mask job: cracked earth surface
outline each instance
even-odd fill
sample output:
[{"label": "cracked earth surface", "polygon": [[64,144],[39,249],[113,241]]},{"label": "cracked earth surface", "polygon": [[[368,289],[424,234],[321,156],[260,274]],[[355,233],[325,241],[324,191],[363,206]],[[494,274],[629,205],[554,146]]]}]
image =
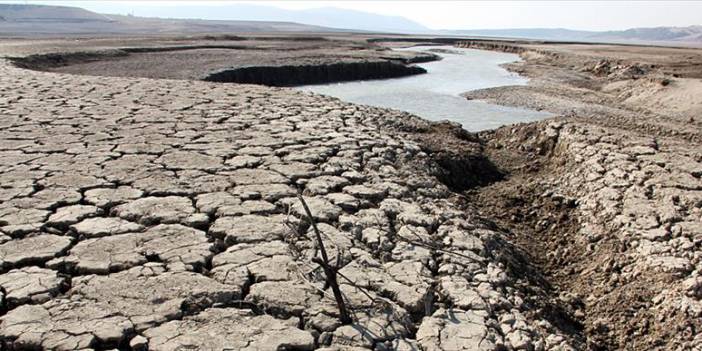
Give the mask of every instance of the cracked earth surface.
[{"label": "cracked earth surface", "polygon": [[[333,99],[285,89],[188,81],[78,76],[22,70],[4,62],[0,66],[0,278],[2,309],[0,336],[8,349],[86,349],[181,350],[185,349],[290,350],[409,350],[572,349],[581,344],[580,336],[560,329],[530,303],[528,283],[512,274],[500,256],[503,235],[460,207],[456,196],[430,172],[432,159],[416,142],[397,131],[396,125],[427,125],[424,121],[398,112],[353,105]],[[323,285],[323,274],[310,259],[318,253],[296,194],[303,192],[341,274],[341,288],[355,321],[350,325],[340,325],[335,302]]]},{"label": "cracked earth surface", "polygon": [[560,291],[562,306],[569,306],[582,325],[590,349],[702,350],[702,198],[702,158],[700,112],[702,101],[692,87],[700,84],[698,63],[702,56],[697,49],[581,45],[518,45],[488,42],[467,44],[494,50],[519,52],[524,60],[508,67],[532,78],[527,86],[494,88],[468,93],[472,98],[488,97],[489,101],[511,105],[545,109],[568,117],[517,126],[508,126],[482,134],[490,159],[510,173],[510,179],[479,189],[471,202],[482,204],[481,213],[515,234],[512,239],[528,252],[529,258]]}]

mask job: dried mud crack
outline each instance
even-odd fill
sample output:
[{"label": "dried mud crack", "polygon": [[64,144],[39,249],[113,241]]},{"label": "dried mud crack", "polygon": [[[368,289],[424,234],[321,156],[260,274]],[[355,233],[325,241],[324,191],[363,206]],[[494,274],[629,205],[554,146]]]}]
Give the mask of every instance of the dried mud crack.
[{"label": "dried mud crack", "polygon": [[[428,350],[572,347],[578,338],[531,311],[522,284],[493,253],[506,244],[501,233],[483,224],[459,206],[460,200],[439,178],[478,167],[471,162],[446,168],[432,147],[407,137],[442,128],[402,113],[344,103],[338,100],[285,89],[176,80],[92,77],[30,71],[2,63],[2,169],[0,259],[4,314],[0,318],[0,336],[4,349],[93,349],[176,350],[188,346],[207,349],[346,349],[350,347],[379,350],[424,349]],[[343,278],[339,283],[354,323],[342,326],[334,300],[325,289],[323,275],[312,260],[317,251],[296,197],[301,188]],[[478,144],[464,137],[456,139],[468,150]]]},{"label": "dried mud crack", "polygon": [[[576,142],[584,130],[564,122],[543,122],[530,125],[504,128],[481,135],[486,141],[486,154],[507,174],[505,180],[467,192],[469,203],[475,204],[480,215],[489,219],[508,234],[508,240],[517,246],[544,281],[540,285],[555,302],[551,305],[561,308],[559,315],[562,328],[571,325],[589,349],[604,350],[633,349],[694,349],[699,342],[699,322],[698,277],[694,267],[697,254],[687,255],[688,250],[697,250],[699,244],[694,234],[699,226],[697,217],[699,202],[679,202],[654,209],[638,202],[611,203],[625,199],[616,195],[625,184],[613,188],[590,183],[598,180],[611,184],[614,179],[602,164],[578,159],[583,144]],[[649,200],[649,206],[657,201],[656,190],[641,190]],[[673,249],[663,249],[670,240],[689,242],[687,247],[675,245]],[[628,144],[634,142],[619,134],[611,142]],[[672,218],[666,219],[658,211],[676,211]],[[643,225],[633,221],[644,221],[647,215],[656,222]],[[631,146],[626,151],[640,152],[643,146]],[[637,157],[624,157],[625,162],[637,162]],[[687,212],[693,216],[692,223],[683,219]],[[685,196],[686,191],[680,189],[677,196]],[[598,177],[587,171],[606,176]]]},{"label": "dried mud crack", "polygon": [[[197,81],[153,76],[150,68],[131,77],[118,58],[109,78],[65,73],[74,68],[82,73],[106,63],[96,62],[65,66],[66,72],[41,72],[19,68],[4,60],[0,65],[0,334],[3,350],[99,350],[116,348],[126,350],[234,349],[241,350],[462,350],[693,349],[700,346],[700,201],[702,161],[694,122],[684,133],[673,134],[676,125],[656,119],[654,114],[620,105],[613,108],[603,91],[580,94],[600,104],[601,119],[576,111],[571,117],[507,127],[475,136],[450,123],[431,123],[405,113],[351,104],[330,98],[283,88]],[[309,219],[311,214],[321,234],[352,321],[349,325],[340,321],[338,305],[315,258],[319,251]],[[563,74],[552,61],[568,58],[539,51],[525,72],[548,63]],[[578,72],[577,89],[604,83]],[[294,43],[319,51],[318,39]],[[632,111],[644,118],[613,128],[615,121],[632,121]],[[362,55],[388,56],[361,46]],[[165,65],[179,64],[177,51]],[[564,85],[563,96],[577,96]],[[238,40],[235,45],[261,45]],[[310,214],[298,199],[301,192]],[[196,48],[186,54],[205,55]]]},{"label": "dried mud crack", "polygon": [[[23,70],[4,62],[2,66],[3,111],[0,228],[0,259],[4,314],[0,318],[0,337],[5,349],[91,349],[177,350],[185,346],[209,349],[346,349],[403,350],[579,348],[580,336],[551,322],[552,316],[533,312],[532,298],[549,308],[534,280],[522,281],[511,246],[493,226],[475,217],[455,190],[473,187],[500,177],[479,154],[480,143],[454,126],[433,124],[403,113],[344,103],[338,100],[284,89],[178,80],[81,76]],[[317,250],[296,197],[301,190],[339,268],[341,290],[354,322],[341,325],[336,305],[324,286],[324,277],[313,260]],[[466,157],[453,161],[449,146],[457,146]]]},{"label": "dried mud crack", "polygon": [[461,46],[520,53],[524,61],[506,65],[508,69],[533,78],[527,86],[494,88],[471,92],[465,96],[502,104],[540,109],[567,116],[550,121],[502,128],[482,134],[487,157],[508,174],[507,180],[474,191],[470,197],[483,214],[511,233],[511,240],[520,246],[553,286],[561,302],[584,327],[582,332],[590,349],[698,349],[701,344],[700,261],[701,161],[699,113],[702,107],[701,100],[687,97],[700,89],[699,72],[694,69],[702,59],[699,49],[641,48],[594,45],[559,45],[476,41],[457,44]]}]

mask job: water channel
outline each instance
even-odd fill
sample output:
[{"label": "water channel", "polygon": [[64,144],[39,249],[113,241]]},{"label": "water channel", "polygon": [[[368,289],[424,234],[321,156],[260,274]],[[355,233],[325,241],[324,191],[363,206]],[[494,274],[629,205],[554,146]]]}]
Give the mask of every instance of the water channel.
[{"label": "water channel", "polygon": [[336,97],[349,102],[401,110],[406,111],[430,120],[449,120],[461,123],[466,130],[473,131],[491,129],[508,124],[538,120],[551,116],[549,113],[501,106],[479,101],[465,99],[460,94],[471,90],[510,85],[523,85],[527,83],[526,79],[501,67],[501,64],[519,60],[519,55],[489,51],[458,48],[447,46],[417,46],[399,50],[430,51],[442,56],[442,60],[418,64],[427,70],[426,74],[399,78],[302,86],[299,89]]}]

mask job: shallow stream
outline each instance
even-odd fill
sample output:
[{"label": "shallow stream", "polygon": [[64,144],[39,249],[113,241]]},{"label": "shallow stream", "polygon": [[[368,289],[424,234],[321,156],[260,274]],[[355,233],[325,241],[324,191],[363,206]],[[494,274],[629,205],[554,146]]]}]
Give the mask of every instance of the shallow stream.
[{"label": "shallow stream", "polygon": [[461,123],[466,130],[473,131],[491,129],[511,123],[534,121],[551,116],[549,113],[523,109],[500,106],[480,101],[470,101],[459,95],[471,90],[510,85],[523,85],[527,83],[526,79],[508,71],[499,65],[519,60],[519,55],[489,51],[457,48],[449,46],[416,46],[399,50],[430,51],[442,56],[442,60],[418,64],[427,70],[426,74],[415,75],[409,77],[303,86],[298,89],[336,97],[345,101],[406,111],[430,120],[449,120]]}]

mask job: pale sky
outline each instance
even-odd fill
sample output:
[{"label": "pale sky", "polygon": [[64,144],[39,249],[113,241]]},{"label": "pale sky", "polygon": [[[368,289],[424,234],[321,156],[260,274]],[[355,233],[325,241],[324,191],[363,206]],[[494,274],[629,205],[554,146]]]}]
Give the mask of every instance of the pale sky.
[{"label": "pale sky", "polygon": [[217,7],[231,3],[246,3],[272,6],[288,9],[302,9],[324,7],[334,7],[351,9],[387,15],[403,16],[432,29],[487,29],[510,28],[562,28],[586,30],[618,30],[636,27],[675,26],[702,25],[702,1],[402,1],[393,1],[0,1],[4,3],[10,2],[21,3],[78,6],[93,11],[105,13],[124,13],[132,12],[138,16],[140,7],[196,5],[213,8],[215,14]]}]

